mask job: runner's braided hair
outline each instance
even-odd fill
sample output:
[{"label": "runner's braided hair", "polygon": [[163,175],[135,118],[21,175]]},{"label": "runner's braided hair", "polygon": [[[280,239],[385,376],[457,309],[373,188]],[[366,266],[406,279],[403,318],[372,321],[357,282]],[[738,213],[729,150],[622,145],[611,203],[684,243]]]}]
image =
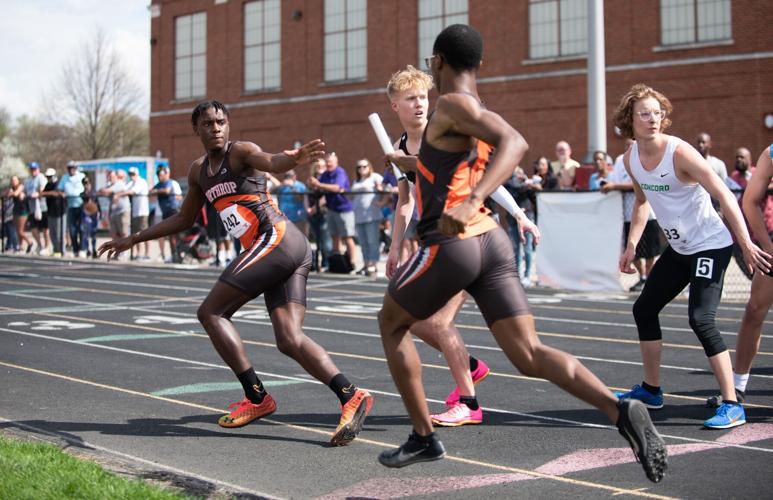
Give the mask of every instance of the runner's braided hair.
[{"label": "runner's braided hair", "polygon": [[229,113],[225,105],[220,102],[216,100],[207,100],[209,101],[204,101],[198,104],[194,109],[191,116],[192,125],[196,127],[199,118],[202,112],[210,108],[214,108],[216,111],[221,110],[226,117],[229,117]]}]

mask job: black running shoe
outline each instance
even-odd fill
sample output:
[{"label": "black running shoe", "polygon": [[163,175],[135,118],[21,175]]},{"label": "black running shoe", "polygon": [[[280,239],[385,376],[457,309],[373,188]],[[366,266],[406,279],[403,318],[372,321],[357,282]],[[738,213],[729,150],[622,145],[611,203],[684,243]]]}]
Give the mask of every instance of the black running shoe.
[{"label": "black running shoe", "polygon": [[657,431],[650,418],[648,410],[639,400],[623,399],[618,404],[620,414],[617,424],[619,432],[629,443],[637,459],[641,464],[648,478],[656,483],[663,479],[667,466],[667,451],[665,443]]},{"label": "black running shoe", "polygon": [[[722,395],[720,394],[707,398],[706,402],[706,406],[712,408],[718,408],[722,404],[723,400]],[[736,401],[742,404],[744,403],[745,396],[745,392],[735,389]]]},{"label": "black running shoe", "polygon": [[445,456],[445,450],[443,444],[434,433],[426,437],[422,437],[412,431],[407,442],[395,449],[385,451],[380,454],[378,458],[379,462],[383,465],[391,468],[399,468],[416,463],[439,460]]}]

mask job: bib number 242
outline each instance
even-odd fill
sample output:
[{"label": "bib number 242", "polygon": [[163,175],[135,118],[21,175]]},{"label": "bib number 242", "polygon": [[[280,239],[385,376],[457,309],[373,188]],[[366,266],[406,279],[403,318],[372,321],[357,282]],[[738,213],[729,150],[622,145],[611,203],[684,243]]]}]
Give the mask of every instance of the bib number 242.
[{"label": "bib number 242", "polygon": [[238,211],[236,205],[232,205],[220,212],[220,216],[225,228],[229,234],[236,238],[239,238],[247,232],[251,225]]}]

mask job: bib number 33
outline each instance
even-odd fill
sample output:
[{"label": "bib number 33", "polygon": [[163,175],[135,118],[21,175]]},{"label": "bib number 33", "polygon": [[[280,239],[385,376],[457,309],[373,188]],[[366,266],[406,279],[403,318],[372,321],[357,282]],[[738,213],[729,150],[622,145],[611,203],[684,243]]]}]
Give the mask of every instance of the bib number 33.
[{"label": "bib number 33", "polygon": [[676,240],[680,239],[680,236],[677,230],[678,229],[668,228],[663,228],[663,232],[664,232],[667,239],[670,240]]},{"label": "bib number 33", "polygon": [[238,205],[231,205],[219,213],[221,219],[227,232],[234,237],[238,238],[245,234],[252,225],[245,219],[242,216],[238,211]]}]

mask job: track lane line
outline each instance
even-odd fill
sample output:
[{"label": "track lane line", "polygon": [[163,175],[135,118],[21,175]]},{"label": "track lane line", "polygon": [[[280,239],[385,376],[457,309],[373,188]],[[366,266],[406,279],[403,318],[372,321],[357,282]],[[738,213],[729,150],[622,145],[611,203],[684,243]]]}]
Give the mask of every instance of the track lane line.
[{"label": "track lane line", "polygon": [[[542,473],[536,471],[465,458],[452,455],[446,455],[445,459],[469,465],[473,465],[484,468],[523,474],[534,477],[576,486],[647,498],[665,499],[670,500],[675,498],[633,489],[622,488],[605,484]],[[51,372],[0,361],[0,365],[25,372],[37,374],[112,391],[189,407],[214,413],[222,414],[223,410],[208,406],[124,388]],[[295,430],[312,433],[329,437],[332,433],[314,428],[295,424],[289,424],[269,418],[263,418],[262,421]],[[358,437],[353,443],[363,443],[383,448],[396,448],[400,445]]]}]

